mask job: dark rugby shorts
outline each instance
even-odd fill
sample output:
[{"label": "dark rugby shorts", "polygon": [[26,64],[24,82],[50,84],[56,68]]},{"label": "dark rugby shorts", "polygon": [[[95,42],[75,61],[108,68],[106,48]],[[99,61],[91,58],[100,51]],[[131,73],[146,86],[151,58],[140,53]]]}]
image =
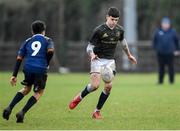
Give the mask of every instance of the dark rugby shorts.
[{"label": "dark rugby shorts", "polygon": [[45,73],[41,74],[37,73],[31,73],[24,71],[24,80],[20,83],[23,85],[30,87],[33,85],[34,85],[34,90],[33,88],[34,92],[37,92],[42,89],[45,89],[47,78],[47,74]]}]

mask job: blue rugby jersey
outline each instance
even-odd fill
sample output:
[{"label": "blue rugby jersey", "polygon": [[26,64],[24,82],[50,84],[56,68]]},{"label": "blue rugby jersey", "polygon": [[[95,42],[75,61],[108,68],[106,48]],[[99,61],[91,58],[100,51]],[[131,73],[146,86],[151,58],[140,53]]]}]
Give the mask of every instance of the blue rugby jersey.
[{"label": "blue rugby jersey", "polygon": [[53,41],[49,38],[40,34],[35,34],[37,35],[34,35],[30,38],[25,41],[21,46],[18,52],[18,56],[25,58],[23,70],[26,72],[37,73],[43,73],[47,72],[47,65],[48,67],[47,60],[47,53],[48,49],[54,49],[54,46]]}]

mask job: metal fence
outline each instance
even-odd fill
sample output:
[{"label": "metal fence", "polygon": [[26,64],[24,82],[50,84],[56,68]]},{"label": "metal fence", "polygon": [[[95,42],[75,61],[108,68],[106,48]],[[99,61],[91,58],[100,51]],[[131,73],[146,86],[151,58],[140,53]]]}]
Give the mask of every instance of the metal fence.
[{"label": "metal fence", "polygon": [[[134,44],[129,43],[130,50],[132,50],[132,52],[135,48],[137,52],[137,56],[138,63],[136,66],[132,66],[132,64],[128,62],[125,53],[124,53],[119,45],[117,47],[115,57],[116,61],[117,71],[136,72],[152,72],[157,71],[157,64],[156,55],[153,49],[152,50],[151,42],[149,41],[139,41],[138,43]],[[86,46],[85,42],[67,42],[66,46],[67,47],[63,49],[64,54],[63,57],[57,56],[55,55],[56,58],[51,62],[51,66],[50,71],[54,71],[54,72],[58,71],[59,66],[67,67],[70,71],[75,72],[88,72],[90,68],[90,61],[86,53]],[[12,70],[15,63],[15,59],[17,51],[19,47],[19,45],[15,43],[11,42],[8,43],[0,44],[0,70],[3,71],[7,71]],[[180,55],[179,57],[175,57],[175,70],[179,72],[180,72]],[[56,50],[56,54],[59,54],[58,50]]]},{"label": "metal fence", "polygon": [[[157,71],[157,62],[156,55],[152,47],[151,41],[139,41],[138,43],[134,44],[129,43],[129,47],[133,54],[133,50],[136,49],[137,55],[138,64],[135,66],[126,60],[127,58],[120,45],[117,46],[116,52],[115,56],[116,62],[117,71],[136,72],[152,72]],[[67,52],[66,57],[64,57],[66,60],[66,67],[70,69],[72,71],[89,71],[90,66],[90,61],[86,53],[86,44],[83,44],[79,42],[73,43],[75,42],[68,42],[67,47]],[[180,55],[179,57],[175,57],[175,70],[179,72],[180,72]],[[128,67],[124,66],[124,62],[128,63]]]}]

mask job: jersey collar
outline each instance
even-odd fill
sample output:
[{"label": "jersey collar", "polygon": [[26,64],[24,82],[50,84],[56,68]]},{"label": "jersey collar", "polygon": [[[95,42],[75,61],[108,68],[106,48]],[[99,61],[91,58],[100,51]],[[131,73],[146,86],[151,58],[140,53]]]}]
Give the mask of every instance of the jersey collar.
[{"label": "jersey collar", "polygon": [[44,35],[40,34],[36,34],[31,37],[39,36],[43,36],[44,38]]}]

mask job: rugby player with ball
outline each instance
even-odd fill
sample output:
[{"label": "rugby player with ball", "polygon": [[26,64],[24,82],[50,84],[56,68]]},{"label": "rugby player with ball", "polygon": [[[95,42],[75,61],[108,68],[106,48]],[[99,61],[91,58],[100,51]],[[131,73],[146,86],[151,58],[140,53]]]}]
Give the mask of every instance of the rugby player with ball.
[{"label": "rugby player with ball", "polygon": [[104,82],[104,88],[100,95],[97,105],[92,115],[92,118],[97,119],[101,119],[102,117],[100,113],[100,111],[102,108],[108,97],[109,97],[112,86],[112,81],[114,76],[116,72],[116,69],[114,56],[116,47],[119,41],[122,44],[124,52],[125,52],[128,58],[133,64],[137,64],[136,58],[130,53],[127,43],[124,37],[124,31],[122,27],[117,24],[119,19],[119,14],[120,16],[119,10],[115,7],[110,7],[108,10],[106,17],[106,22],[95,28],[95,29],[89,41],[87,48],[87,52],[91,60],[90,82],[85,88],[84,90],[80,92],[77,96],[75,96],[73,100],[70,102],[69,107],[71,110],[75,108],[84,98],[85,96],[99,88],[101,79],[102,78]]}]

